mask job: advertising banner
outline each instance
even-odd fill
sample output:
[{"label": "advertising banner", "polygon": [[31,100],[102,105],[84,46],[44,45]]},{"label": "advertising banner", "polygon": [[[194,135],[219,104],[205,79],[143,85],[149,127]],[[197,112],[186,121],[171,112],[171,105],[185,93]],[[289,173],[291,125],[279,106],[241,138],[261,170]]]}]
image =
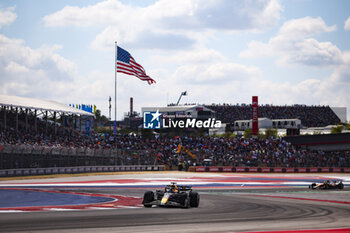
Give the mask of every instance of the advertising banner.
[{"label": "advertising banner", "polygon": [[350,173],[350,168],[344,168],[344,172],[346,173]]},{"label": "advertising banner", "polygon": [[45,169],[45,174],[52,174],[52,169],[48,168],[49,169]]},{"label": "advertising banner", "polygon": [[283,169],[281,168],[273,168],[273,171],[277,173],[282,173],[283,171]]},{"label": "advertising banner", "polygon": [[313,173],[318,172],[318,168],[310,168],[309,172],[310,170],[310,173]]},{"label": "advertising banner", "polygon": [[219,167],[210,167],[209,170],[211,172],[219,172]]},{"label": "advertising banner", "polygon": [[244,167],[236,167],[236,172],[245,172],[246,170],[246,168]]},{"label": "advertising banner", "polygon": [[299,173],[306,173],[307,171],[307,169],[305,168],[299,168],[297,169]]},{"label": "advertising banner", "polygon": [[341,172],[341,168],[333,168],[333,172]]},{"label": "advertising banner", "polygon": [[30,175],[37,175],[37,171],[39,171],[37,169],[33,169],[31,170],[30,171]]},{"label": "advertising banner", "polygon": [[322,167],[324,168],[321,168],[321,172],[330,172],[330,168],[326,167]]},{"label": "advertising banner", "polygon": [[21,176],[23,171],[21,170],[15,170],[15,175],[17,176]]},{"label": "advertising banner", "polygon": [[258,172],[258,168],[256,167],[249,167],[248,170],[250,172]]},{"label": "advertising banner", "polygon": [[196,172],[205,172],[205,167],[196,167],[195,170],[196,168]]},{"label": "advertising banner", "polygon": [[265,173],[269,173],[271,170],[271,168],[267,167],[263,167],[262,169],[261,167],[261,172]]}]

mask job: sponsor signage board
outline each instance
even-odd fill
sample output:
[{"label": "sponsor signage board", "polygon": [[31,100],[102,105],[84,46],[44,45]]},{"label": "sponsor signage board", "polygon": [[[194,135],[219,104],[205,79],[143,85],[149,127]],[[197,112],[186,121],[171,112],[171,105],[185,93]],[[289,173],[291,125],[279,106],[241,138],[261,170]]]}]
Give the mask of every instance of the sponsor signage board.
[{"label": "sponsor signage board", "polygon": [[205,170],[205,167],[196,167],[196,172],[205,172],[206,168]]},{"label": "sponsor signage board", "polygon": [[159,110],[155,111],[157,112],[151,111],[147,111],[143,112],[143,128],[146,129],[155,129],[178,128],[220,128],[221,126],[221,121],[214,118],[209,118],[205,120],[202,120],[188,117],[185,115],[181,118],[172,118],[159,112]]},{"label": "sponsor signage board", "polygon": [[246,170],[246,168],[244,167],[236,167],[236,172],[245,172]]},{"label": "sponsor signage board", "polygon": [[209,170],[211,172],[219,172],[219,167],[210,167]]},{"label": "sponsor signage board", "polygon": [[253,96],[252,99],[252,135],[257,135],[258,133],[258,96]]}]

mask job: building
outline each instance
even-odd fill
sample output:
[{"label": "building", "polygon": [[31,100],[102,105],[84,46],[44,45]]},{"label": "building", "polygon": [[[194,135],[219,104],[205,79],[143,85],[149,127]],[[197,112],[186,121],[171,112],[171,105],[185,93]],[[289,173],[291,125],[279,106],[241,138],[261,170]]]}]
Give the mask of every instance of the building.
[{"label": "building", "polygon": [[202,105],[183,105],[182,106],[178,106],[156,107],[142,107],[142,115],[146,112],[156,112],[157,110],[161,113],[163,117],[168,118],[193,118],[200,119],[204,120],[210,118],[215,118],[215,112],[212,110]]}]

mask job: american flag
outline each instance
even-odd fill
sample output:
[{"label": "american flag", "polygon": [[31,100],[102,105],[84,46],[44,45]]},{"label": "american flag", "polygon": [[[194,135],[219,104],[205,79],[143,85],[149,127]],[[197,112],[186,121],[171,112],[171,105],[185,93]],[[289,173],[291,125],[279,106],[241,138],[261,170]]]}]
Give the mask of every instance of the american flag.
[{"label": "american flag", "polygon": [[147,75],[146,72],[142,66],[136,62],[132,56],[131,57],[130,53],[118,46],[117,47],[117,68],[116,66],[117,72],[124,73],[124,74],[136,76],[138,78],[143,81],[147,81],[149,85],[150,84],[156,83],[155,80],[154,80]]}]

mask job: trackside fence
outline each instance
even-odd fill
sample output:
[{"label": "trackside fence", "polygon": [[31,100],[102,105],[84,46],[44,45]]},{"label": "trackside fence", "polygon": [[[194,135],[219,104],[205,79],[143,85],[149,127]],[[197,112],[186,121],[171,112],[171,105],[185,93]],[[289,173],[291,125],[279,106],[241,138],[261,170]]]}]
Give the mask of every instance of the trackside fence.
[{"label": "trackside fence", "polygon": [[348,167],[341,168],[337,167],[299,167],[294,168],[276,167],[234,167],[214,166],[206,167],[202,166],[198,166],[196,167],[192,167],[188,170],[198,172],[222,172],[245,173],[350,173],[350,168]]},{"label": "trackside fence", "polygon": [[108,172],[121,172],[144,171],[164,171],[164,165],[127,165],[125,166],[93,166],[71,167],[65,167],[43,168],[38,168],[8,169],[4,169],[0,170],[0,177],[28,176],[42,175],[65,174],[89,173]]}]

